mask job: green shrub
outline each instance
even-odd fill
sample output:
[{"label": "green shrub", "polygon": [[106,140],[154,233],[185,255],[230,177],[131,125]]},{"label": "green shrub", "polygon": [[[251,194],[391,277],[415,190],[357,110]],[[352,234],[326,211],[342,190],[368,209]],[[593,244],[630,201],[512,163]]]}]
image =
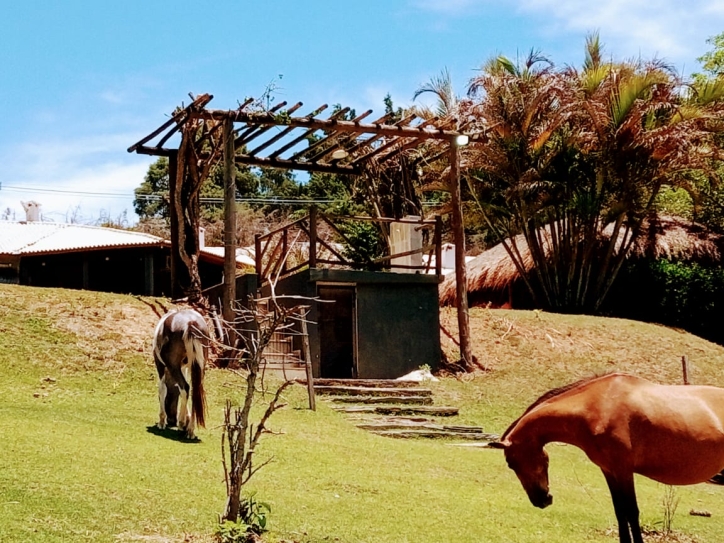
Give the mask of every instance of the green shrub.
[{"label": "green shrub", "polygon": [[258,501],[255,496],[255,492],[251,494],[242,499],[240,510],[240,518],[235,521],[227,520],[220,523],[216,533],[218,540],[222,543],[244,543],[250,541],[256,541],[258,536],[267,531],[268,514],[272,511],[269,503]]},{"label": "green shrub", "polygon": [[376,271],[382,269],[382,264],[373,264],[372,261],[386,254],[387,251],[386,244],[378,228],[374,223],[368,222],[348,222],[338,224],[339,229],[345,236],[347,241],[343,251],[343,256],[351,263],[353,268],[363,270]]},{"label": "green shrub", "polygon": [[654,261],[644,260],[631,264],[622,272],[612,293],[608,312],[613,315],[678,327],[715,342],[724,343],[724,331],[719,323],[724,315],[724,269],[718,265],[706,265],[693,262],[676,262],[663,259]]}]

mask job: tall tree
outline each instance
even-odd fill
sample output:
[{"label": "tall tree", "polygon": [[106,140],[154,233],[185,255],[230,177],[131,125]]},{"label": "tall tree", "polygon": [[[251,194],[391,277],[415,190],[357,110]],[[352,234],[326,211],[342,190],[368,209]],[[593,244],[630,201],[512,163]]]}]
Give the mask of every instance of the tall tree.
[{"label": "tall tree", "polygon": [[[305,188],[296,179],[293,172],[269,168],[253,168],[242,166],[236,166],[236,190],[238,198],[251,200],[249,206],[254,209],[261,209],[269,213],[276,210],[290,211],[289,205],[274,202],[274,198],[285,199],[304,196]],[[169,219],[169,167],[167,158],[161,156],[157,161],[151,164],[141,185],[135,189],[134,208],[140,219]],[[199,198],[208,198],[223,199],[223,172],[220,163],[212,167],[208,176],[199,189]],[[202,206],[201,217],[206,220],[218,220],[221,216],[221,204],[213,206]],[[270,200],[266,204],[263,199]]]},{"label": "tall tree", "polygon": [[715,146],[711,133],[719,128],[709,115],[711,108],[682,99],[682,81],[662,62],[603,62],[602,47],[596,34],[587,39],[585,60],[581,70],[570,68],[559,71],[533,51],[521,65],[500,56],[487,64],[472,84],[470,113],[476,117],[481,143],[470,147],[471,181],[486,220],[500,236],[538,304],[548,308],[571,311],[597,310],[611,287],[628,251],[640,233],[641,222],[654,208],[655,197],[664,185],[691,187],[692,171],[706,172]]},{"label": "tall tree", "polygon": [[159,157],[155,162],[150,165],[141,185],[134,190],[134,209],[136,213],[141,219],[158,218],[167,218],[169,213],[168,209],[169,187],[169,171],[168,158],[164,157]]},{"label": "tall tree", "polygon": [[715,78],[724,76],[724,32],[711,37],[705,41],[714,47],[696,60],[700,62],[705,73],[703,74],[693,74],[696,81],[701,81],[707,78]]},{"label": "tall tree", "polygon": [[[480,75],[472,80],[468,94],[469,100],[462,105],[466,115],[476,119],[470,129],[477,134],[476,141],[465,150],[470,188],[488,226],[504,244],[518,267],[534,299],[541,306],[555,306],[556,293],[549,287],[551,271],[546,258],[544,226],[551,222],[550,213],[564,196],[553,175],[554,161],[568,149],[563,129],[575,110],[571,106],[575,92],[567,79],[553,69],[552,63],[536,51],[531,51],[521,64],[502,56],[490,60],[483,67]],[[540,266],[531,269],[526,262],[526,249]],[[522,233],[524,243],[518,243],[515,236]]]}]

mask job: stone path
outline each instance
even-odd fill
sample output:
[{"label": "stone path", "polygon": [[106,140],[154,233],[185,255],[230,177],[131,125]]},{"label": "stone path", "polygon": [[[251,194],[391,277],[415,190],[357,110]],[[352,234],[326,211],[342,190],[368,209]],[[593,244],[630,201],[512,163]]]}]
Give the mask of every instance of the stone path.
[{"label": "stone path", "polygon": [[441,438],[481,442],[485,443],[497,439],[497,435],[484,432],[483,427],[448,424],[449,418],[458,416],[458,408],[454,407],[434,405],[433,391],[419,382],[390,380],[316,379],[314,383],[315,394],[333,403],[333,409],[347,415],[358,427],[379,435],[397,438]]}]

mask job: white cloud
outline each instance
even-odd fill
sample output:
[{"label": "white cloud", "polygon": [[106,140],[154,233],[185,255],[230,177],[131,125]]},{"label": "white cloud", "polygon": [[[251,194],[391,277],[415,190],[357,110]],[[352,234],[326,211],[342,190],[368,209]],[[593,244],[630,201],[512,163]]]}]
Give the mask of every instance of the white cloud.
[{"label": "white cloud", "polygon": [[597,3],[581,0],[522,0],[519,4],[519,13],[538,17],[543,30],[550,34],[565,32],[586,32],[598,29],[607,49],[619,57],[628,57],[641,54],[644,58],[658,57],[676,63],[679,68],[683,62],[693,63],[694,59],[706,50],[705,38],[721,31],[724,26],[724,9],[720,1],[706,0],[689,0],[685,3],[678,0],[611,0]]},{"label": "white cloud", "polygon": [[[607,51],[619,59],[640,56],[647,58],[657,57],[674,63],[677,68],[694,69],[695,59],[709,49],[704,40],[724,30],[724,1],[716,0],[610,0],[595,2],[588,0],[520,0],[503,3],[521,18],[520,23],[550,41],[563,42],[572,38],[581,39],[581,51],[583,46],[581,35],[594,30],[599,30]],[[408,0],[413,8],[441,15],[436,24],[447,25],[447,17],[472,17],[479,13],[483,13],[482,8],[491,4],[490,0]]]},{"label": "white cloud", "polygon": [[0,211],[4,213],[9,207],[19,221],[25,217],[20,201],[34,200],[42,204],[41,210],[45,218],[63,222],[73,216],[81,222],[95,222],[103,215],[115,219],[126,210],[130,223],[138,220],[133,211],[133,190],[141,183],[152,158],[130,155],[125,151],[134,138],[125,134],[114,135],[100,135],[96,137],[71,141],[54,141],[20,145],[5,152],[6,158],[0,158],[8,167],[2,172],[2,186],[0,190]]}]

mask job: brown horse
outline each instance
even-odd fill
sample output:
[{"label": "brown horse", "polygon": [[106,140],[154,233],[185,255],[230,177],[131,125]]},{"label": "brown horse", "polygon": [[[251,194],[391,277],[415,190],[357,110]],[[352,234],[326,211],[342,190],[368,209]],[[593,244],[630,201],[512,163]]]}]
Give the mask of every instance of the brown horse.
[{"label": "brown horse", "polygon": [[610,490],[618,524],[620,543],[643,543],[639,522],[639,514],[634,485],[634,474],[639,474],[668,485],[688,485],[707,481],[724,467],[724,389],[709,386],[659,385],[631,375],[616,373],[583,380],[548,392],[535,401],[504,433],[492,447],[504,449],[508,466],[514,470],[533,505],[543,509],[552,503],[548,478],[548,456],[543,447],[549,442],[561,442],[577,446],[602,470]]},{"label": "brown horse", "polygon": [[[158,389],[160,409],[158,427],[163,430],[169,425],[177,425],[179,429],[184,430],[188,438],[195,438],[195,424],[205,427],[205,399],[203,380],[210,336],[207,324],[202,315],[193,309],[170,311],[162,317],[156,326],[153,342],[154,359],[158,374]],[[191,399],[191,408],[187,407],[189,395]]]}]

